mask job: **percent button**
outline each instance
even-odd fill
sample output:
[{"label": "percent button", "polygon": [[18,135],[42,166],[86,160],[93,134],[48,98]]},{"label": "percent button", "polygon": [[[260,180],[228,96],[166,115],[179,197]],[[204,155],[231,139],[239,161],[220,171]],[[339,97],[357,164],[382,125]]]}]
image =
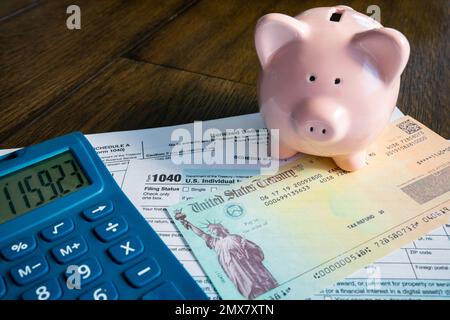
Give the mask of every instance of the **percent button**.
[{"label": "percent button", "polygon": [[30,236],[21,238],[9,244],[1,250],[1,252],[4,258],[11,261],[16,260],[29,254],[33,252],[36,247],[36,242],[34,238]]}]

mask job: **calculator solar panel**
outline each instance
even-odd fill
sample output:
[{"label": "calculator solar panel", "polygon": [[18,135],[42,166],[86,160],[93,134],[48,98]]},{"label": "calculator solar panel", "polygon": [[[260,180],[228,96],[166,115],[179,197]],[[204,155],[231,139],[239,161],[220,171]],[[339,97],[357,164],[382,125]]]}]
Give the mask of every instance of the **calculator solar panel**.
[{"label": "calculator solar panel", "polygon": [[0,158],[0,299],[52,300],[61,299],[112,300],[118,299],[193,300],[208,298],[121,190],[85,137],[80,133],[75,133],[26,148]]}]

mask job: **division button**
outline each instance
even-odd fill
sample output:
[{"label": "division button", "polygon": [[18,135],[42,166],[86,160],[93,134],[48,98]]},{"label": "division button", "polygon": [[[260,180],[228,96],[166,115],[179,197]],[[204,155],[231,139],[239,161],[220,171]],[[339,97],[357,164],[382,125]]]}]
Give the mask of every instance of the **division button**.
[{"label": "division button", "polygon": [[128,230],[128,225],[124,218],[122,217],[116,217],[96,227],[95,230],[96,235],[103,241],[107,242],[117,238],[123,234]]}]

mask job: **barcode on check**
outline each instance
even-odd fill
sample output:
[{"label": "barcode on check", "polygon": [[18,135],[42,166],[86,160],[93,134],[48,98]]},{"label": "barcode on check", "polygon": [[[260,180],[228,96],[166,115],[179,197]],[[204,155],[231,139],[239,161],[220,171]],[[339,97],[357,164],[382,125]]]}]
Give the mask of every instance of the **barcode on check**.
[{"label": "barcode on check", "polygon": [[408,134],[412,134],[420,130],[422,128],[417,124],[408,119],[398,124],[397,127],[404,131],[404,132]]},{"label": "barcode on check", "polygon": [[400,189],[404,192],[418,203],[423,204],[449,191],[450,191],[450,166],[437,172],[427,176],[410,184]]}]

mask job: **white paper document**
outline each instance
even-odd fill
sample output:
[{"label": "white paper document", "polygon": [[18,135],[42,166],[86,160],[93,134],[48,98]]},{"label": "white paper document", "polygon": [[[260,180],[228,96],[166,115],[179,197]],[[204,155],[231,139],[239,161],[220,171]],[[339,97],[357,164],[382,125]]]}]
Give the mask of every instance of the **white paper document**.
[{"label": "white paper document", "polygon": [[[200,141],[201,147],[193,142],[190,152],[195,153],[202,152],[209,144],[210,140],[203,140],[203,137],[196,135],[194,131],[194,125],[190,123],[185,125],[133,131],[88,135],[87,137],[120,186],[132,200],[136,194],[142,194],[133,188],[134,184],[138,184],[141,179],[127,177],[130,164],[135,160],[145,159],[162,163],[170,161],[173,147],[175,143],[171,141],[171,134],[176,129],[184,128],[190,132],[194,142]],[[156,201],[150,196],[145,204],[135,204],[148,222],[159,235],[211,299],[217,299],[218,296],[208,279],[191,253],[189,248],[184,242],[171,220],[164,214],[163,209],[171,203],[163,201]],[[240,116],[202,122],[203,131],[210,128],[214,128],[224,132],[227,129],[257,129],[265,130],[265,125],[260,115],[257,113]],[[164,182],[159,190],[164,200],[166,194],[170,194],[171,177],[161,178]],[[194,192],[203,192],[207,184],[190,181],[193,185],[188,189]],[[246,174],[244,178],[260,172],[256,170]],[[216,171],[216,167],[210,167],[211,171]],[[127,187],[123,184],[127,180]],[[151,174],[147,171],[142,174]],[[154,192],[150,189],[149,193]],[[139,176],[141,174],[134,172]]]},{"label": "white paper document", "polygon": [[[171,136],[175,129],[185,129],[190,132],[194,143],[200,140],[200,149],[197,144],[192,144],[191,152],[202,152],[202,148],[210,141],[205,141],[194,132],[194,123],[189,124],[158,128],[130,131],[85,135],[93,146],[118,183],[122,185],[128,166],[130,160],[135,159],[155,159],[159,160],[170,159],[173,147],[175,143],[171,141]],[[227,129],[248,129],[248,128],[265,130],[264,123],[259,113],[226,118],[216,120],[204,121],[201,125],[203,130],[214,128],[223,131]]]},{"label": "white paper document", "polygon": [[[450,298],[450,226],[444,226],[431,233],[345,279],[334,286],[314,295],[311,299],[401,299]],[[197,279],[211,298],[217,298],[214,290],[209,283],[202,270],[169,217],[164,213],[163,208],[197,195],[201,192],[213,191],[220,186],[237,182],[259,173],[257,169],[237,170],[218,169],[209,167],[202,170],[180,170],[179,166],[173,165],[170,160],[162,161],[142,160],[144,161],[132,161],[129,166],[124,184],[124,190],[153,227],[160,235],[193,276]],[[258,120],[253,121],[253,128],[263,124],[259,116],[255,115]],[[394,113],[392,121],[402,115],[398,110]],[[235,123],[242,124],[237,117]],[[240,126],[245,129],[249,127]]]},{"label": "white paper document", "polygon": [[[232,170],[225,168],[209,167],[207,171],[189,176],[174,177],[182,171],[169,160],[175,143],[171,141],[172,132],[176,129],[188,129],[195,141],[203,139],[195,135],[193,123],[177,126],[121,132],[87,135],[88,139],[118,183],[162,239],[210,297],[214,299],[218,297],[199,265],[169,218],[163,210],[167,206],[197,195],[204,191],[212,191],[222,185],[234,183],[259,173],[255,168]],[[393,299],[450,298],[450,225],[442,227],[347,278],[311,298],[316,299]],[[224,131],[228,129],[265,129],[264,123],[258,113],[202,122],[203,130],[214,128]],[[201,152],[208,141],[201,141],[202,148],[192,148],[190,152]],[[393,115],[392,120],[399,118],[402,114],[397,108]],[[381,282],[373,283],[374,279],[382,278]],[[5,149],[0,155],[7,153]],[[161,173],[166,175],[161,179]]]}]

